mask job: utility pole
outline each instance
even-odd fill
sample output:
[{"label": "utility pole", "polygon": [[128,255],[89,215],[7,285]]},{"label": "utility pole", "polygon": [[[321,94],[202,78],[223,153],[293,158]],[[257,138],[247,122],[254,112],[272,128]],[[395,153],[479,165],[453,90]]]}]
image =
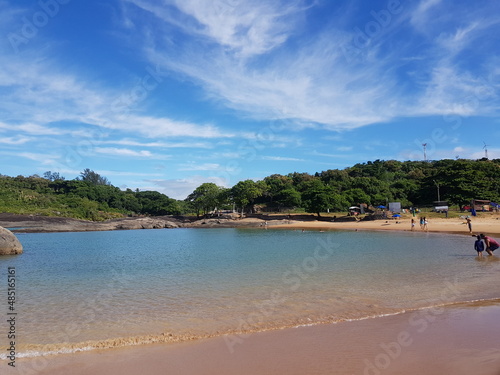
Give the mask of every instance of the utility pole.
[{"label": "utility pole", "polygon": [[437,198],[438,202],[442,201],[440,199],[440,187],[439,183],[434,180],[433,180],[437,188],[437,196],[438,200]]}]

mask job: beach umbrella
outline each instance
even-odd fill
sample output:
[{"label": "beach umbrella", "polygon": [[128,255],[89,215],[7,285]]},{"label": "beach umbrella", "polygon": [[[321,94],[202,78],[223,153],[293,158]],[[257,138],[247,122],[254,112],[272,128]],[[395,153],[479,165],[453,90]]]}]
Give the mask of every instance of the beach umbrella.
[{"label": "beach umbrella", "polygon": [[401,215],[399,214],[395,214],[391,216],[396,218],[397,217],[401,217]]},{"label": "beach umbrella", "polygon": [[385,209],[386,207],[387,206],[380,205],[376,207],[378,208]]}]

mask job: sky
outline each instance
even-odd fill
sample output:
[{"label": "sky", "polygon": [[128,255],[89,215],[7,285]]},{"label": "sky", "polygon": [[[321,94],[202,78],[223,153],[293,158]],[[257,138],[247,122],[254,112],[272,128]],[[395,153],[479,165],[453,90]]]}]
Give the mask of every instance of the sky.
[{"label": "sky", "polygon": [[270,175],[341,169],[371,160],[424,160],[424,142],[428,160],[464,158],[500,158],[500,3],[496,0],[467,1],[461,0],[143,0],[0,0],[0,175],[25,176],[53,171],[73,180],[87,167],[108,178],[112,184],[121,188],[159,191],[180,200],[206,181],[229,187],[244,179],[258,180]]}]

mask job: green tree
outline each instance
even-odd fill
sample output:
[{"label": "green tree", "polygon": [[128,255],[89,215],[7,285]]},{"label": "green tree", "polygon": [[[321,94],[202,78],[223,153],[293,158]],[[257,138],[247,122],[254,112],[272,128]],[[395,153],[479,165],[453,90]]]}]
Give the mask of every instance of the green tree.
[{"label": "green tree", "polygon": [[262,195],[264,189],[264,185],[257,183],[252,180],[245,180],[237,183],[231,190],[231,195],[236,205],[240,208],[243,214],[248,205],[253,203],[256,198]]},{"label": "green tree", "polygon": [[278,194],[275,197],[275,201],[280,208],[289,207],[287,208],[299,207],[302,201],[301,195],[297,190],[292,187],[286,189],[280,190]]},{"label": "green tree", "polygon": [[320,179],[315,179],[305,183],[302,197],[303,205],[307,212],[316,213],[320,218],[321,212],[325,212],[340,202],[341,199],[332,187],[325,184]]},{"label": "green tree", "polygon": [[111,185],[110,181],[105,177],[104,177],[93,171],[87,168],[79,174],[81,175],[76,179],[82,181],[87,182],[94,185]]},{"label": "green tree", "polygon": [[214,183],[204,183],[196,188],[185,200],[190,203],[195,210],[197,217],[199,217],[201,211],[205,215],[214,210],[221,205],[225,203],[224,188],[218,186]]},{"label": "green tree", "polygon": [[61,173],[57,172],[46,171],[43,175],[43,179],[44,178],[50,181],[65,180],[65,177],[59,174]]}]

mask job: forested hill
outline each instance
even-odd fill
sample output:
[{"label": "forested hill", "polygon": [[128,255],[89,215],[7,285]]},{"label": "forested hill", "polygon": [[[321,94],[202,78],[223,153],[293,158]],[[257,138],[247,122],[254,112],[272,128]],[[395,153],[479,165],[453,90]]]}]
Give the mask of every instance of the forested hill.
[{"label": "forested hill", "polygon": [[441,200],[445,200],[454,205],[465,205],[472,199],[485,199],[500,202],[500,159],[423,161],[377,161],[358,164],[342,170],[329,170],[313,174],[293,172],[287,175],[271,175],[260,181],[242,180],[230,188],[219,187],[212,183],[202,184],[182,202],[155,191],[123,191],[112,185],[107,179],[88,169],[84,170],[76,180],[66,180],[57,173],[47,172],[41,177],[37,175],[12,177],[0,175],[0,212],[72,217],[93,220],[98,220],[132,214],[159,215],[196,213],[201,215],[216,208],[232,208],[234,204],[239,208],[248,210],[256,204],[276,210],[295,208],[318,214],[327,210],[344,211],[350,206],[365,203],[375,205],[384,204],[388,201],[399,201],[404,206],[426,206],[437,200],[438,185]]}]

